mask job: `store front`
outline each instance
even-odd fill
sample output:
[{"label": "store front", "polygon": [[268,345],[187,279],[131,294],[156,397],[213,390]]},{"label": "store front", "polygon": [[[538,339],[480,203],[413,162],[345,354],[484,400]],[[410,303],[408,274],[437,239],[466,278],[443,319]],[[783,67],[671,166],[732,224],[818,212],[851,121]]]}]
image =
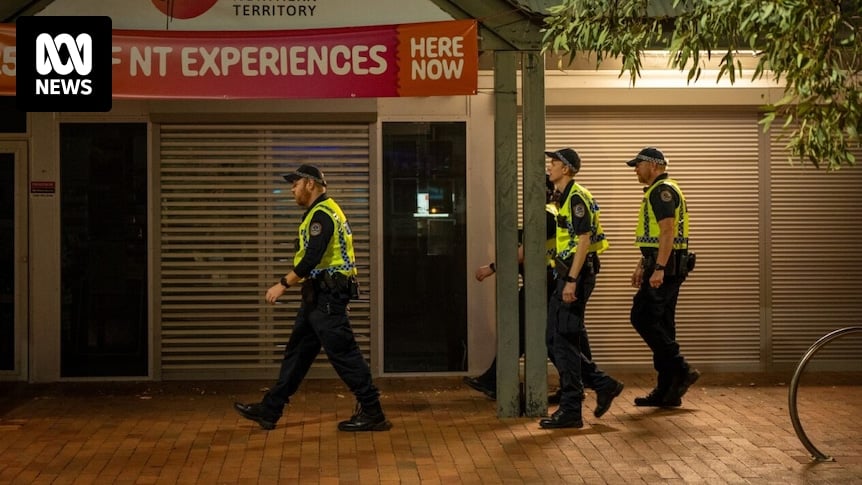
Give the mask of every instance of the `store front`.
[{"label": "store front", "polygon": [[[56,225],[32,227],[31,237],[61,232],[41,243],[39,261],[54,259],[48,252],[58,252],[62,292],[34,296],[42,310],[61,322],[41,329],[59,335],[60,347],[41,345],[37,352],[59,352],[58,378],[152,378],[156,379],[267,378],[277,369],[299,302],[293,294],[274,307],[263,303],[260,292],[291,267],[296,228],[302,213],[280,176],[304,162],[318,165],[328,177],[328,193],[337,199],[351,220],[363,298],[351,304],[351,321],[361,349],[378,373],[464,372],[468,371],[467,270],[467,127],[470,122],[461,99],[437,99],[435,121],[383,121],[419,107],[409,100],[391,100],[381,110],[376,101],[314,103],[326,113],[308,113],[309,102],[280,101],[273,112],[260,111],[273,102],[117,102],[113,112],[105,115],[32,115],[35,136],[58,134],[57,141],[34,146],[34,170],[60,174],[56,193],[42,199],[34,214],[60,213]],[[332,375],[323,353],[310,372],[313,377]],[[59,164],[44,155],[55,149],[60,151]],[[429,285],[435,271],[440,281]]]},{"label": "store front", "polygon": [[[476,283],[472,272],[495,258],[494,103],[493,72],[480,71],[472,92],[372,93],[367,82],[340,83],[348,96],[327,96],[323,83],[301,83],[301,98],[253,97],[270,89],[290,92],[292,83],[241,83],[243,99],[205,98],[180,79],[161,79],[159,49],[169,45],[155,42],[121,64],[138,66],[138,77],[122,80],[135,96],[117,98],[108,113],[31,113],[23,133],[0,136],[0,222],[16,229],[4,232],[0,263],[17,269],[2,272],[0,295],[1,332],[0,378],[41,382],[83,379],[196,379],[273,378],[299,306],[295,293],[273,307],[262,302],[261,293],[289,269],[300,212],[280,176],[304,162],[320,165],[353,230],[363,298],[351,304],[351,320],[361,349],[376,375],[462,375],[484,371],[496,351],[495,280]],[[671,172],[681,180],[695,216],[692,232],[700,265],[684,289],[680,304],[680,339],[701,370],[760,371],[788,366],[813,339],[862,312],[855,294],[862,286],[862,263],[851,246],[862,234],[851,216],[860,210],[858,169],[833,175],[788,168],[781,143],[758,128],[758,106],[779,91],[773,86],[685,87],[674,73],[662,72],[635,90],[618,80],[616,72],[550,72],[546,76],[548,148],[575,147],[585,161],[580,180],[597,195],[611,243],[587,317],[595,354],[608,369],[645,370],[652,366],[645,348],[627,321],[632,290],[626,283],[635,252],[630,240],[640,188],[624,162],[645,145],[659,145],[671,159]],[[811,210],[798,195],[811,189],[834,196],[819,198],[816,221],[828,221],[835,237],[804,264],[817,292],[797,284],[797,215]],[[115,29],[148,28],[147,38],[176,42],[196,41],[193,35],[167,35],[179,30],[220,30],[199,17],[169,19],[157,13],[111,12]],[[65,15],[64,7],[122,9],[121,3],[57,1],[44,14]],[[213,12],[215,22],[250,22],[267,29],[277,20]],[[212,57],[213,44],[206,44],[195,69],[244,65]],[[835,369],[854,366],[852,348],[842,348],[830,357]],[[391,6],[395,16],[365,22],[409,23],[404,5]],[[333,376],[323,354],[311,369],[311,377]],[[239,42],[255,33],[216,35],[205,42]],[[445,20],[439,10],[419,20]],[[234,23],[222,30],[251,30]]]},{"label": "store front", "polygon": [[[351,318],[361,349],[377,372],[467,371],[466,246],[451,241],[463,241],[466,221],[466,98],[453,95],[475,93],[477,42],[474,21],[458,22],[427,2],[405,15],[404,4],[364,21],[362,15],[347,18],[361,26],[351,30],[327,29],[344,25],[344,11],[355,7],[329,2],[306,19],[292,18],[296,28],[319,27],[319,32],[283,30],[283,19],[262,18],[253,8],[231,13],[229,1],[202,12],[171,12],[167,26],[157,5],[55,1],[38,15],[109,14],[114,26],[114,104],[109,113],[31,113],[33,150],[26,164],[52,192],[44,194],[31,207],[37,222],[25,230],[37,264],[51,271],[33,273],[33,285],[51,289],[45,293],[32,293],[31,338],[23,344],[32,350],[37,365],[24,378],[36,381],[63,379],[154,379],[270,377],[278,366],[299,300],[288,298],[274,307],[263,304],[259,292],[289,268],[300,212],[280,176],[302,162],[320,165],[330,182],[329,191],[348,213],[354,232],[363,296],[351,306]],[[383,268],[397,266],[398,249],[384,250],[385,232],[399,229],[380,223],[380,201],[397,197],[380,178],[391,167],[380,159],[381,147],[404,142],[382,122],[381,96],[412,116],[402,123],[433,129],[414,136],[416,164],[424,167],[423,187],[415,186],[410,216],[418,213],[417,192],[431,193],[435,206],[446,196],[451,218],[417,218],[412,247],[425,246],[412,262],[430,268],[452,249],[447,261],[461,275],[460,288],[440,287],[460,308],[435,335],[413,345],[437,344],[428,362],[449,353],[440,363],[413,365],[385,345],[384,300],[419,309],[428,302],[414,293],[384,295]],[[415,336],[415,314],[392,319],[391,348]],[[412,110],[410,98],[438,96],[433,112]],[[173,30],[235,30],[219,35],[175,34]],[[323,355],[311,375],[332,375]],[[439,125],[456,125],[456,131],[438,136]],[[433,184],[445,172],[449,183],[439,189]],[[150,30],[119,32],[124,27]],[[280,25],[279,31],[256,32]],[[426,317],[419,328],[431,328]],[[427,123],[427,115],[443,117]],[[404,207],[386,209],[404,214]]]},{"label": "store front", "polygon": [[[593,354],[608,369],[650,369],[650,354],[628,321],[633,292],[627,281],[638,255],[633,243],[633,223],[643,193],[632,169],[623,164],[644,146],[658,146],[669,159],[668,173],[680,182],[691,211],[691,249],[698,254],[697,267],[684,284],[677,309],[677,336],[685,352],[701,371],[784,371],[794,369],[804,351],[821,336],[833,330],[854,325],[862,306],[851,293],[862,287],[862,256],[853,247],[862,230],[852,219],[862,208],[862,197],[856,188],[862,181],[862,169],[852,166],[833,173],[791,160],[780,128],[765,133],[759,123],[762,103],[780,96],[780,90],[766,82],[756,84],[739,81],[732,87],[726,84],[675,88],[677,74],[665,71],[646,72],[639,88],[628,88],[613,71],[548,72],[547,80],[546,145],[551,148],[575,147],[583,160],[578,180],[590,189],[602,208],[602,223],[612,247],[602,255],[602,272],[586,313]],[[820,355],[817,365],[827,370],[860,370],[857,341]],[[820,235],[815,249],[800,257],[805,233]]]}]

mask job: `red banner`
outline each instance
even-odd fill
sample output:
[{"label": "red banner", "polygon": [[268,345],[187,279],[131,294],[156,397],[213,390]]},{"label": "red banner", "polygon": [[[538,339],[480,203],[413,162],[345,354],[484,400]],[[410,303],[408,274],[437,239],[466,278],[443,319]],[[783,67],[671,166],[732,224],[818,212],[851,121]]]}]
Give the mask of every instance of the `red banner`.
[{"label": "red banner", "polygon": [[[220,32],[129,31],[115,30],[113,34],[113,98],[118,99],[155,98],[161,99],[330,98],[464,95],[476,94],[478,71],[478,50],[477,27],[475,20],[313,30]],[[0,25],[0,95],[15,95],[16,50],[14,25]]]}]

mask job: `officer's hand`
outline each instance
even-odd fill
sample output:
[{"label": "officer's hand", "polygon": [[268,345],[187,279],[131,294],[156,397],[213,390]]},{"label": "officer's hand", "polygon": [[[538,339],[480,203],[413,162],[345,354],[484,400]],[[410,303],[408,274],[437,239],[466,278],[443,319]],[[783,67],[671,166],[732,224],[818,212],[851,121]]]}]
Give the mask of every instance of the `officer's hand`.
[{"label": "officer's hand", "polygon": [[489,265],[485,265],[479,267],[476,271],[475,276],[477,281],[481,282],[486,278],[494,273],[494,272]]},{"label": "officer's hand", "polygon": [[271,304],[275,304],[278,298],[284,294],[286,289],[281,283],[277,283],[266,291],[265,296],[266,301]]},{"label": "officer's hand", "polygon": [[562,294],[562,301],[568,304],[572,303],[577,300],[576,293],[576,282],[567,282],[564,286]]},{"label": "officer's hand", "polygon": [[650,285],[652,288],[656,288],[660,287],[663,282],[664,270],[655,270],[652,275],[650,279]]},{"label": "officer's hand", "polygon": [[631,285],[636,288],[639,288],[641,285],[643,277],[643,269],[639,266],[635,270],[632,275],[631,280]]}]

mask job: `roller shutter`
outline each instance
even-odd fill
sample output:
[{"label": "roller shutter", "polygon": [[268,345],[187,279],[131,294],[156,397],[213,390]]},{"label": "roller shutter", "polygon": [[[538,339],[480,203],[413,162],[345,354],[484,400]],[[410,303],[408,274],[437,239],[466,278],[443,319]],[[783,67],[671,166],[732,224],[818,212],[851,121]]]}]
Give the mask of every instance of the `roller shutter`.
[{"label": "roller shutter", "polygon": [[758,125],[756,111],[699,110],[639,108],[623,109],[571,108],[564,110],[549,110],[546,119],[546,147],[554,149],[570,146],[579,152],[584,164],[576,180],[590,189],[600,204],[603,224],[611,246],[602,256],[602,271],[587,310],[586,320],[594,356],[603,366],[620,365],[652,366],[651,354],[629,323],[629,313],[635,289],[628,283],[640,253],[633,243],[638,209],[643,193],[633,169],[623,164],[645,146],[657,146],[670,159],[669,174],[680,182],[691,211],[691,247],[698,255],[697,268],[683,286],[677,310],[677,333],[684,355],[695,364],[713,364],[727,368],[757,369],[761,362],[761,303],[759,237]]},{"label": "roller shutter", "polygon": [[[205,378],[271,378],[276,374],[299,304],[299,292],[291,288],[276,306],[263,302],[264,292],[292,267],[295,241],[303,210],[296,205],[288,184],[280,176],[307,162],[321,167],[329,184],[328,193],[343,207],[353,230],[360,281],[366,300],[351,303],[351,320],[362,352],[368,360],[370,352],[369,279],[370,262],[369,185],[369,128],[367,124],[204,124],[163,124],[158,127],[159,138],[158,173],[160,209],[158,226],[160,250],[157,280],[160,312],[157,334],[162,379]],[[311,370],[329,376],[322,353]]]},{"label": "roller shutter", "polygon": [[[811,344],[828,332],[842,327],[862,325],[862,299],[859,292],[862,287],[862,253],[859,249],[862,233],[860,218],[862,209],[862,166],[848,167],[832,172],[815,168],[810,164],[790,163],[785,139],[774,136],[771,140],[771,200],[772,224],[770,233],[772,285],[772,318],[773,358],[776,363],[796,364]],[[835,341],[819,352],[815,361],[840,370],[843,362],[859,370],[862,338],[850,336]],[[862,151],[856,150],[857,160],[862,160]]]}]

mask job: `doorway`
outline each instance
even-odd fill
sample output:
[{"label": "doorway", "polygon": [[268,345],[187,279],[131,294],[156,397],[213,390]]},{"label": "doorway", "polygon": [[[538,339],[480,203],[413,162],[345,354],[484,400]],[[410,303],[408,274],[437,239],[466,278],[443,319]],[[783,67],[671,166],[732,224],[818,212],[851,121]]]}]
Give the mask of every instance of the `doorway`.
[{"label": "doorway", "polygon": [[28,314],[27,297],[28,279],[27,197],[26,188],[28,159],[26,142],[10,142],[0,141],[0,378],[7,378],[15,380],[27,380],[27,344]]},{"label": "doorway", "polygon": [[148,348],[147,207],[147,125],[142,123],[62,123],[60,127],[61,207],[61,377],[144,376],[148,375]]},{"label": "doorway", "polygon": [[466,228],[466,122],[385,122],[382,127],[384,200],[383,204],[384,256],[384,372],[457,372],[467,370]]}]

